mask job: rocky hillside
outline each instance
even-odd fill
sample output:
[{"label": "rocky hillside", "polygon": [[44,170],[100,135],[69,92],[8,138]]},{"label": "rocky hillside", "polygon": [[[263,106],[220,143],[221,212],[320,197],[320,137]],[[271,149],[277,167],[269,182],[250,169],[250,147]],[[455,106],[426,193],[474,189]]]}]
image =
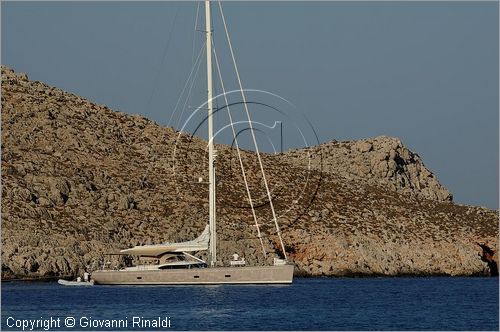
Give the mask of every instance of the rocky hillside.
[{"label": "rocky hillside", "polygon": [[[205,142],[178,133],[139,116],[129,116],[40,82],[31,81],[25,76],[2,66],[2,278],[30,278],[78,275],[87,267],[96,267],[103,262],[105,254],[134,245],[194,239],[208,222],[207,185],[202,180],[207,178]],[[426,274],[469,275],[488,274],[498,254],[498,211],[453,204],[449,193],[423,164],[418,156],[407,149],[396,139],[380,137],[356,142],[332,142],[307,150],[294,151],[278,156],[264,155],[264,162],[289,257],[296,265],[298,273],[309,275],[338,275],[371,274],[381,275]],[[249,208],[235,151],[225,146],[218,146],[217,170],[218,174],[218,223],[220,264],[226,264],[234,252],[242,253],[251,264],[265,264]],[[243,158],[262,231],[268,262],[279,253],[278,242],[254,154],[245,151]],[[123,263],[113,255],[114,266]],[[308,169],[306,160],[312,160],[313,168]]]},{"label": "rocky hillside", "polygon": [[[390,137],[381,136],[373,138],[356,141],[331,142],[312,149],[317,152],[321,151],[323,157],[321,162],[317,162],[312,165],[317,169],[322,168],[324,172],[338,174],[347,179],[356,179],[364,181],[370,185],[379,186],[393,190],[406,196],[441,201],[452,201],[452,194],[440,184],[432,172],[424,166],[423,162],[417,154],[404,147],[399,139]],[[288,153],[285,158],[293,163],[298,159],[304,159],[304,152],[299,150]]]}]

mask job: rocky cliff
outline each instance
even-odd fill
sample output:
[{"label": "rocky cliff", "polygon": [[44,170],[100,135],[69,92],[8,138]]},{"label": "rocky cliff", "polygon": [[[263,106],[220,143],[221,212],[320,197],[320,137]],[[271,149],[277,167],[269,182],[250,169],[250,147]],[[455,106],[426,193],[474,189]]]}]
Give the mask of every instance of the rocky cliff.
[{"label": "rocky cliff", "polygon": [[[88,266],[99,266],[105,254],[134,245],[194,239],[208,222],[207,186],[197,178],[206,179],[206,143],[161,126],[140,116],[129,116],[40,82],[31,81],[25,76],[2,66],[2,278],[31,278],[78,275]],[[292,151],[281,155],[263,155],[264,163],[290,260],[296,264],[297,272],[307,275],[371,275],[433,274],[464,275],[488,274],[492,264],[498,264],[498,211],[454,204],[451,195],[425,166],[420,158],[395,138],[379,137],[355,142],[332,142],[305,150]],[[243,254],[251,264],[266,264],[256,234],[235,152],[227,146],[218,146],[218,230],[220,237],[218,253],[223,265],[234,251]],[[243,159],[257,207],[256,211],[269,261],[279,253],[278,242],[254,153],[244,151]],[[118,265],[122,262],[114,256],[113,264]]]},{"label": "rocky cliff", "polygon": [[[440,184],[434,175],[423,163],[420,157],[415,153],[404,147],[399,139],[390,137],[381,136],[373,138],[356,141],[330,142],[311,149],[316,152],[321,151],[323,158],[321,163],[317,161],[313,166],[317,169],[322,168],[324,172],[339,174],[348,180],[355,179],[361,180],[371,185],[380,186],[396,191],[405,196],[442,201],[452,201],[452,194]],[[305,159],[304,152],[300,150],[288,153],[285,158],[293,162],[298,159]]]}]

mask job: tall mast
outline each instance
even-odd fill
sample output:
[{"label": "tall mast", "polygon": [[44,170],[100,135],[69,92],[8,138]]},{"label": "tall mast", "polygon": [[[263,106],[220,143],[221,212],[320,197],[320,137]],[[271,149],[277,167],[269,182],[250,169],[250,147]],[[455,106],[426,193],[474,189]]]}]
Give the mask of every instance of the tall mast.
[{"label": "tall mast", "polygon": [[213,118],[212,113],[213,109],[212,96],[212,34],[211,20],[210,0],[205,0],[206,41],[207,63],[207,93],[208,121],[208,141],[209,163],[209,218],[210,240],[210,248],[209,256],[210,266],[213,267],[216,265],[216,218],[215,193],[216,195],[215,180],[214,153],[213,140]]}]

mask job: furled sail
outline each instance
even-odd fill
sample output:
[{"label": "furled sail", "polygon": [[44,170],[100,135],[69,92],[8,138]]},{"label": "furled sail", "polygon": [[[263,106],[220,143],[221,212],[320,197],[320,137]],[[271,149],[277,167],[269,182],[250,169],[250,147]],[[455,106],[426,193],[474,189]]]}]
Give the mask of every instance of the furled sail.
[{"label": "furled sail", "polygon": [[204,250],[208,250],[209,238],[209,225],[207,225],[204,230],[202,234],[197,238],[193,240],[185,242],[173,243],[166,242],[166,243],[155,245],[150,245],[136,246],[132,248],[121,250],[120,253],[133,255],[146,256],[158,256],[166,252],[191,252]]}]

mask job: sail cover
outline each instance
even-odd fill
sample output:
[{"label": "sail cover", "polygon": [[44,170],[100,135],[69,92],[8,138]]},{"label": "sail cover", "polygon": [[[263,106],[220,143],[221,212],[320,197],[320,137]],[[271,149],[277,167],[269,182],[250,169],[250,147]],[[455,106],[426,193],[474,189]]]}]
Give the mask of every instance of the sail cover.
[{"label": "sail cover", "polygon": [[187,242],[171,243],[167,242],[162,244],[154,245],[150,245],[136,246],[132,248],[121,250],[120,253],[133,255],[154,256],[158,256],[166,252],[191,252],[204,250],[208,250],[209,236],[209,225],[207,225],[202,233],[199,237],[194,240],[188,241]]}]

